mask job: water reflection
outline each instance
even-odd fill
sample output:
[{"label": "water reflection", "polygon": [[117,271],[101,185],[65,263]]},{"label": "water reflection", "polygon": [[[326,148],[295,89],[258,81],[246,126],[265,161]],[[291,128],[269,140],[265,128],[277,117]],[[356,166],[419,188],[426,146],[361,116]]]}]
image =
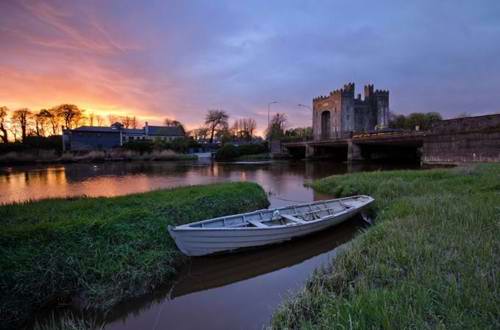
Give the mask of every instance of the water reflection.
[{"label": "water reflection", "polygon": [[[159,289],[149,295],[128,302],[114,309],[113,314],[109,315],[107,329],[145,329],[164,328],[174,324],[176,329],[212,329],[229,328],[258,329],[269,322],[272,312],[281,301],[286,294],[301,287],[305,281],[315,268],[329,261],[336,253],[335,249],[350,240],[362,225],[361,219],[353,219],[334,228],[286,243],[267,248],[254,250],[231,255],[194,258],[181,270],[173,287]],[[224,310],[224,315],[218,315]]]},{"label": "water reflection", "polygon": [[[273,311],[289,290],[301,287],[314,268],[330,260],[339,245],[351,239],[359,228],[359,224],[349,221],[344,224],[318,234],[266,249],[262,249],[234,255],[192,259],[192,263],[182,270],[173,289],[161,289],[148,296],[132,300],[114,310],[109,320],[108,329],[139,329],[172,328],[181,329],[260,328],[267,323]],[[268,194],[272,207],[280,207],[296,202],[305,202],[332,197],[315,193],[309,188],[304,186],[304,182],[335,174],[358,171],[387,169],[392,167],[381,165],[360,165],[350,166],[329,161],[287,161],[260,163],[230,164],[196,162],[143,162],[88,164],[73,164],[53,166],[28,166],[0,168],[0,204],[33,199],[84,195],[91,196],[113,196],[185,185],[203,184],[226,181],[250,181],[259,183]]]},{"label": "water reflection", "polygon": [[8,203],[33,199],[86,195],[87,196],[113,196],[184,185],[205,184],[224,181],[254,181],[262,185],[272,196],[273,206],[285,205],[284,201],[280,202],[280,198],[293,201],[304,201],[313,200],[312,190],[302,187],[305,180],[317,179],[328,175],[343,173],[348,171],[371,170],[386,167],[379,165],[358,165],[358,167],[349,167],[345,164],[336,164],[328,161],[316,162],[291,161],[265,163],[225,164],[194,162],[124,162],[93,164],[71,164],[52,166],[27,166],[0,168],[0,203]]}]

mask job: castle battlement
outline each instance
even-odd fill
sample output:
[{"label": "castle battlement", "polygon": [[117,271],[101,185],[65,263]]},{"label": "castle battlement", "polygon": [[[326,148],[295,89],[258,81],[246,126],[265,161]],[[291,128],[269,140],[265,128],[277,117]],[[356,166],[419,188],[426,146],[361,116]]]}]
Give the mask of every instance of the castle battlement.
[{"label": "castle battlement", "polygon": [[[389,90],[375,89],[373,84],[368,84],[364,86],[364,98],[361,98],[361,94],[355,95],[355,82],[350,82],[337,89],[331,91],[328,96],[320,96],[313,98],[313,126],[314,138],[317,140],[340,137],[347,132],[356,132],[371,131],[387,127],[389,115]],[[329,102],[321,102],[327,100]]]},{"label": "castle battlement", "polygon": [[327,99],[332,96],[336,96],[354,94],[355,90],[355,84],[353,83],[347,83],[341,88],[330,91],[329,95],[325,96],[321,95],[314,98],[313,97],[313,102],[322,101]]},{"label": "castle battlement", "polygon": [[329,96],[320,96],[313,98],[313,102],[321,101],[329,98]]}]

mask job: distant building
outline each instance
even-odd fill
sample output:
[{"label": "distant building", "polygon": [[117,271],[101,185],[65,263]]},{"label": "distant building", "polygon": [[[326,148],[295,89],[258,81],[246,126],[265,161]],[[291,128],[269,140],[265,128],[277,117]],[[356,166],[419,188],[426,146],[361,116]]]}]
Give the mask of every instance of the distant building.
[{"label": "distant building", "polygon": [[389,91],[385,90],[374,90],[374,85],[366,85],[364,88],[364,98],[362,99],[360,93],[355,98],[355,87],[354,83],[348,83],[343,88],[330,92],[329,96],[321,96],[313,99],[313,134],[315,140],[320,140],[343,137],[352,132],[364,132],[387,128],[389,119]]},{"label": "distant building", "polygon": [[82,126],[75,129],[71,129],[63,130],[63,150],[79,151],[98,150],[103,150],[121,147],[125,143],[130,141],[149,140],[171,141],[185,136],[185,133],[181,127],[175,126],[149,126],[147,122],[142,129],[130,129],[124,128],[122,124],[116,123],[109,127],[89,126]]}]

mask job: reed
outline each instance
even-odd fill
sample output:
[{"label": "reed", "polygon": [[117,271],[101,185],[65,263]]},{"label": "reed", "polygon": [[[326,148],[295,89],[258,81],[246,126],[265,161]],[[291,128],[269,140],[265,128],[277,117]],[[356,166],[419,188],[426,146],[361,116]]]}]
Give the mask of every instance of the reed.
[{"label": "reed", "polygon": [[174,276],[176,269],[186,258],[181,255],[167,231],[167,226],[195,221],[218,216],[250,211],[268,206],[266,194],[259,185],[251,183],[226,183],[210,185],[186,187],[108,198],[83,198],[53,199],[0,206],[0,312],[0,324],[4,327],[15,327],[30,319],[34,311],[48,305],[67,304],[77,305],[81,309],[108,310],[117,303],[125,299],[143,294],[163,284]]},{"label": "reed", "polygon": [[68,152],[59,154],[51,150],[43,150],[19,152],[10,152],[0,156],[0,164],[15,164],[48,163],[63,163],[86,162],[121,161],[165,161],[188,160],[193,160],[197,159],[197,155],[184,154],[169,150],[156,150],[146,153],[122,149],[102,151],[91,151],[84,153],[76,153]]},{"label": "reed", "polygon": [[498,283],[500,271],[500,164],[489,164],[450,169],[418,171],[399,171],[351,174],[330,177],[313,183],[315,189],[322,192],[344,196],[360,193],[372,195],[375,199],[376,224],[355,238],[351,248],[323,269],[317,270],[302,290],[289,298],[275,313],[271,324],[272,328],[371,329],[444,328],[463,329],[467,328],[486,329],[498,329],[500,325],[500,287]]}]

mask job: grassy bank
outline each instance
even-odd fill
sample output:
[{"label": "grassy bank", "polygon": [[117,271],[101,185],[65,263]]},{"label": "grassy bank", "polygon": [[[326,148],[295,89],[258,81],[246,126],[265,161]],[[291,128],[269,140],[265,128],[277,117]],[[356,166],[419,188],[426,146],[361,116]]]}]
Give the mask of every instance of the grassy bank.
[{"label": "grassy bank", "polygon": [[92,151],[84,153],[76,153],[68,152],[61,154],[51,150],[41,150],[34,152],[10,152],[0,156],[0,164],[34,164],[57,163],[92,162],[117,161],[163,161],[192,160],[197,159],[196,155],[177,153],[171,150],[165,150],[142,153],[129,150],[115,149],[117,150],[99,151]]},{"label": "grassy bank", "polygon": [[376,224],[354,240],[350,250],[336,259],[332,265],[316,272],[303,290],[284,304],[274,315],[272,323],[273,328],[374,328],[397,329],[410,328],[499,329],[500,322],[500,165],[494,164],[442,170],[377,172],[335,176],[313,183],[317,191],[343,196],[359,193],[375,196]]},{"label": "grassy bank", "polygon": [[12,327],[29,318],[35,309],[48,304],[77,301],[84,307],[105,310],[122,300],[145,293],[174,276],[176,266],[184,260],[167,231],[167,225],[184,223],[233,213],[237,213],[266,207],[268,203],[265,193],[258,185],[251,183],[228,183],[215,185],[187,187],[109,198],[93,198],[59,199],[0,206],[0,294],[0,324]]}]

